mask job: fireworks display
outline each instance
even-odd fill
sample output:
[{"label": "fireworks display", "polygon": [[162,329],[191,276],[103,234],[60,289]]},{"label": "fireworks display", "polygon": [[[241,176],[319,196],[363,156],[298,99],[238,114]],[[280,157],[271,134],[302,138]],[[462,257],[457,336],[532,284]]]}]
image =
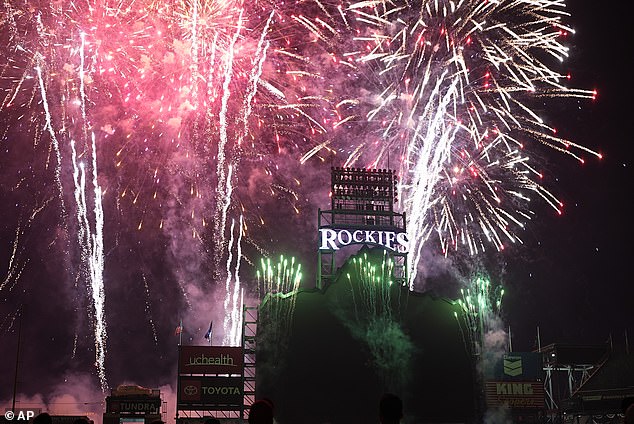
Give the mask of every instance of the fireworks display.
[{"label": "fireworks display", "polygon": [[462,309],[467,328],[467,337],[471,345],[471,349],[475,355],[481,355],[482,351],[485,347],[485,336],[492,331],[500,330],[502,297],[504,296],[504,289],[500,287],[494,287],[489,279],[485,276],[478,275],[471,280],[467,287],[461,290],[462,299],[458,299],[458,303]]},{"label": "fireworks display", "polygon": [[295,257],[287,257],[280,255],[275,262],[269,258],[261,258],[259,267],[256,272],[258,295],[262,298],[259,312],[265,319],[268,324],[266,328],[266,336],[271,342],[273,351],[278,353],[286,349],[291,332],[291,325],[296,304],[298,290],[302,281],[302,267]]},{"label": "fireworks display", "polygon": [[[5,248],[7,272],[0,280],[0,300],[14,304],[0,315],[0,332],[14,329],[18,308],[39,290],[27,281],[34,261],[58,276],[59,295],[76,310],[70,356],[89,330],[100,387],[106,391],[109,330],[126,306],[109,304],[107,293],[120,293],[131,284],[143,295],[143,313],[153,345],[159,344],[161,328],[172,326],[183,309],[193,323],[184,328],[206,327],[211,308],[223,323],[223,344],[238,345],[242,302],[262,286],[270,292],[296,290],[301,278],[296,259],[283,258],[277,266],[263,262],[258,284],[252,285],[259,256],[270,257],[269,247],[278,243],[311,245],[314,217],[327,196],[330,165],[397,169],[399,181],[398,207],[408,215],[410,288],[424,287],[417,277],[425,247],[440,245],[443,254],[479,254],[490,246],[501,252],[508,243],[521,242],[521,231],[545,203],[560,213],[563,206],[550,185],[542,182],[541,158],[550,153],[567,155],[583,163],[584,155],[601,155],[559,136],[544,110],[552,98],[593,99],[595,91],[569,88],[561,63],[567,56],[568,16],[563,0],[477,1],[296,1],[183,0],[170,2],[123,0],[52,1],[3,1],[0,8],[0,116],[3,237],[11,242]],[[392,266],[386,261],[379,270],[357,263],[369,291],[377,278],[384,282]],[[160,301],[164,316],[157,328]]]},{"label": "fireworks display", "polygon": [[436,235],[445,254],[462,247],[472,255],[484,250],[488,244],[501,251],[506,243],[522,242],[519,232],[534,215],[530,200],[541,199],[560,213],[563,205],[552,192],[541,183],[542,173],[530,154],[542,154],[542,146],[567,154],[583,162],[583,154],[600,155],[575,143],[558,137],[555,129],[540,116],[546,98],[553,97],[595,98],[594,91],[566,88],[567,76],[548,65],[561,62],[568,54],[562,40],[572,31],[563,20],[567,15],[563,1],[527,1],[512,2],[449,1],[409,2],[364,1],[326,12],[333,22],[330,26],[322,22],[324,11],[312,19],[301,19],[315,37],[325,41],[334,37],[342,43],[329,42],[334,67],[352,76],[352,89],[343,83],[332,91],[338,95],[337,112],[342,119],[333,126],[347,128],[349,134],[336,147],[346,155],[345,164],[372,167],[396,167],[400,176],[399,198],[401,209],[407,212],[409,238],[412,242],[409,275],[413,285],[424,244],[432,234]]}]

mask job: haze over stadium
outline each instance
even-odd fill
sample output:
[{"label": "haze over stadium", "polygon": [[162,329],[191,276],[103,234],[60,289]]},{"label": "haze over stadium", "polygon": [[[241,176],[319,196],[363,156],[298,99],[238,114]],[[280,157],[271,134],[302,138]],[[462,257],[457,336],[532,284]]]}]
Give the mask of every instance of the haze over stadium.
[{"label": "haze over stadium", "polygon": [[[408,215],[410,290],[432,290],[455,299],[474,270],[485,270],[493,280],[508,287],[506,320],[529,350],[535,325],[550,326],[550,337],[599,339],[632,326],[632,317],[623,314],[632,288],[626,288],[623,260],[630,253],[622,193],[599,192],[630,180],[628,148],[618,144],[628,137],[618,124],[628,109],[620,104],[629,91],[616,85],[618,66],[602,65],[609,60],[623,61],[600,40],[618,40],[619,25],[603,28],[591,20],[594,13],[618,19],[618,9],[592,10],[581,2],[526,0],[516,2],[244,1],[122,1],[92,0],[81,2],[4,2],[1,6],[0,126],[3,248],[0,254],[0,352],[2,376],[13,376],[19,317],[22,312],[22,344],[19,392],[22,402],[100,410],[104,392],[124,381],[164,389],[168,396],[174,383],[177,339],[173,330],[182,320],[186,342],[199,343],[212,320],[217,344],[238,345],[242,304],[258,302],[256,270],[262,259],[291,253],[304,265],[304,284],[314,284],[317,208],[328,206],[331,166],[395,169],[399,179],[397,208]],[[3,377],[0,397],[5,405],[12,395],[8,377]],[[580,299],[563,304],[561,299],[581,293]]]}]

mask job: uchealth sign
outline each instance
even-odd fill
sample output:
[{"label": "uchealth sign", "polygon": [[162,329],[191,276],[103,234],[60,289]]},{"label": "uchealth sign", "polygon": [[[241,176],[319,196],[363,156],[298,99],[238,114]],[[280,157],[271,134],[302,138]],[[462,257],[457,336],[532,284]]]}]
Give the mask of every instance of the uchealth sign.
[{"label": "uchealth sign", "polygon": [[409,250],[409,240],[406,232],[385,231],[375,230],[347,229],[325,228],[319,228],[319,250],[337,250],[345,246],[355,244],[370,244],[382,246],[388,249],[402,253],[407,253]]},{"label": "uchealth sign", "polygon": [[241,377],[211,377],[201,376],[197,377],[179,376],[179,389],[177,402],[179,407],[194,410],[201,410],[211,406],[225,406],[240,407],[243,403],[243,383]]},{"label": "uchealth sign", "polygon": [[180,346],[179,355],[179,370],[180,374],[237,374],[242,375],[243,371],[243,351],[241,347],[218,346]]}]

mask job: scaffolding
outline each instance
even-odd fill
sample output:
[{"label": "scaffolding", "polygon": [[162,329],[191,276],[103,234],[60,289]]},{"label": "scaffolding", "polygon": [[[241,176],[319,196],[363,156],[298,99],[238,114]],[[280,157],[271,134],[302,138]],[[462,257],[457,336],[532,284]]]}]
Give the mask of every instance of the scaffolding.
[{"label": "scaffolding", "polygon": [[258,308],[245,305],[243,309],[243,333],[244,363],[244,371],[243,375],[244,389],[244,394],[243,417],[248,419],[248,412],[251,406],[255,402],[256,392],[256,344],[257,328]]},{"label": "scaffolding", "polygon": [[544,386],[546,406],[546,422],[557,423],[562,421],[561,402],[571,397],[577,389],[589,379],[592,373],[605,359],[608,352],[607,345],[570,345],[554,343],[541,348],[539,352],[543,353]]},{"label": "scaffolding", "polygon": [[[256,392],[256,358],[257,308],[244,305],[242,312],[242,345],[237,347],[219,346],[179,346],[178,394],[176,412],[176,421],[180,424],[203,424],[206,418],[213,417],[228,423],[242,423],[248,416],[249,409],[255,400]],[[218,387],[224,390],[234,385],[237,398],[232,397],[226,402],[219,402],[202,397],[199,401],[192,402],[187,399],[188,395],[208,384],[222,384]],[[204,358],[201,362],[193,365],[201,365],[201,371],[191,369],[192,363],[184,362],[181,356],[184,351],[194,354],[195,358]],[[239,370],[226,367],[224,363],[218,364],[216,359],[222,360],[223,356],[232,358],[231,367],[239,362]],[[214,367],[220,367],[217,371]]]},{"label": "scaffolding", "polygon": [[[336,229],[358,231],[366,233],[375,233],[379,240],[385,233],[406,233],[405,213],[398,213],[394,211],[394,204],[397,200],[396,187],[397,181],[393,171],[384,169],[340,168],[332,168],[331,177],[331,210],[318,210],[318,227],[321,234],[321,229]],[[337,249],[320,246],[318,250],[317,287],[321,289],[335,280],[337,268]],[[395,249],[389,252],[394,261],[394,282],[404,286],[407,282],[407,253]],[[347,240],[353,244],[379,245],[365,239],[361,241],[351,240],[352,236]]]}]

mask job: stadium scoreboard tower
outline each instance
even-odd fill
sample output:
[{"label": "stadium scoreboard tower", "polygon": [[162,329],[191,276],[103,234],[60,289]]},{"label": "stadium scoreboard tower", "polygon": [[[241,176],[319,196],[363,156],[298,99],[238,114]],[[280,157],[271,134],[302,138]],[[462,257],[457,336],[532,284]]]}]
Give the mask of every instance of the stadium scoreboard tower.
[{"label": "stadium scoreboard tower", "polygon": [[166,421],[162,418],[163,403],[159,389],[151,389],[133,385],[122,385],[112,390],[111,395],[106,398],[106,411],[103,416],[103,424],[149,424],[155,421],[160,420]]},{"label": "stadium scoreboard tower", "polygon": [[406,284],[406,277],[408,244],[405,213],[394,212],[394,205],[397,201],[397,181],[394,171],[385,169],[372,169],[332,167],[331,172],[331,209],[318,211],[318,220],[319,238],[317,287],[322,288],[333,281],[337,270],[336,255],[340,249],[349,245],[364,245],[384,247],[394,259],[394,281],[400,284]]}]

